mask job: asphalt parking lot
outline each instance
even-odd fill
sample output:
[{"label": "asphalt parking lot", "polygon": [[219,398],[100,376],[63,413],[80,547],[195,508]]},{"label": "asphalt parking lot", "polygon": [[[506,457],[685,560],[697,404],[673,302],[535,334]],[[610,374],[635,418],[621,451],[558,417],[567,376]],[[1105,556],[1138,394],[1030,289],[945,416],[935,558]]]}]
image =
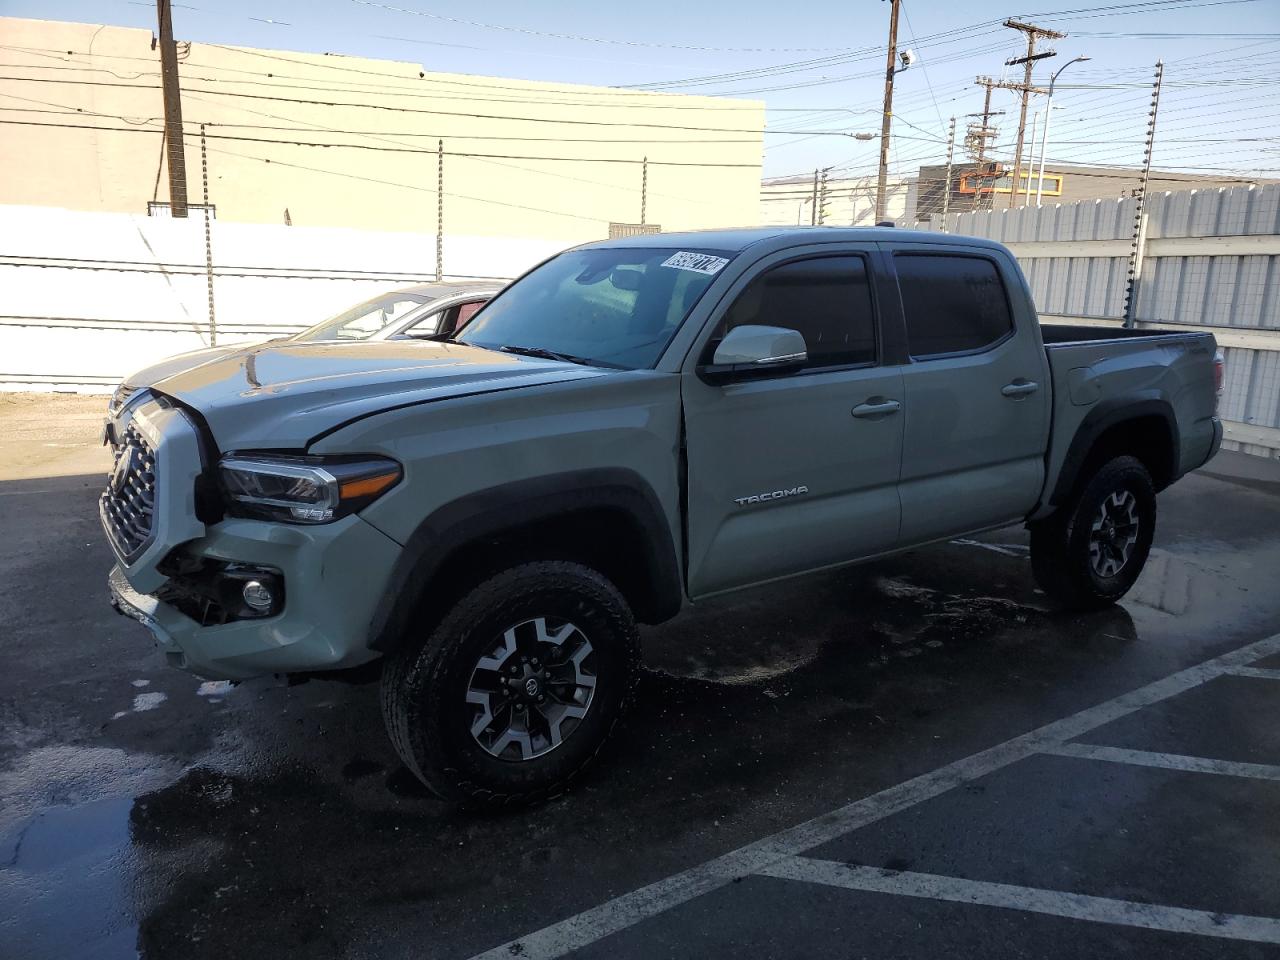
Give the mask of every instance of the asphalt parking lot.
[{"label": "asphalt parking lot", "polygon": [[850,957],[1280,957],[1280,464],[1226,453],[1164,493],[1151,564],[1122,606],[1076,617],[1050,611],[1031,581],[1024,533],[1019,527],[760,590],[698,608],[645,635],[647,668],[638,705],[597,763],[566,796],[536,809],[484,816],[460,814],[428,796],[398,763],[382,729],[375,688],[329,682],[210,684],[166,667],[141,627],[111,612],[103,583],[111,561],[94,510],[107,459],[96,443],[102,398],[0,398],[0,957],[508,957]]}]

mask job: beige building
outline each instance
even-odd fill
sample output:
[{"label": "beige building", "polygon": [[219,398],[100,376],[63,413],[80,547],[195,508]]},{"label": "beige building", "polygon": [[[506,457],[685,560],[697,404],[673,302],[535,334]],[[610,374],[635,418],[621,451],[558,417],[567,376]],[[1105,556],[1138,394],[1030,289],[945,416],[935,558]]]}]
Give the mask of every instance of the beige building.
[{"label": "beige building", "polygon": [[[759,222],[763,225],[808,225],[819,223],[831,226],[870,226],[875,224],[875,206],[878,176],[840,177],[829,175],[824,183],[819,175],[806,175],[765,179],[760,186]],[[889,176],[886,188],[886,219],[902,224],[914,204],[914,187],[911,179]]]},{"label": "beige building", "polygon": [[[764,119],[763,103],[425,71],[421,64],[332,55],[239,48],[179,40],[178,48],[189,202],[202,203],[206,160],[209,201],[219,221],[320,226],[435,233],[440,205],[445,233],[584,241],[609,236],[611,224],[651,223],[668,230],[751,224],[757,219]],[[163,213],[169,194],[164,152],[159,56],[148,30],[0,17],[7,66],[0,84],[0,204],[39,205],[100,212]]]}]

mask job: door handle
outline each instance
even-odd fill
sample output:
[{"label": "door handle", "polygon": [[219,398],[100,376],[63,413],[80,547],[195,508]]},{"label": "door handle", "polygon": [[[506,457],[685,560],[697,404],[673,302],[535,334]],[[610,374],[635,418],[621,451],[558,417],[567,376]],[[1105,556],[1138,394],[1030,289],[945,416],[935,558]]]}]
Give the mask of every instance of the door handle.
[{"label": "door handle", "polygon": [[1038,383],[1020,378],[1004,386],[1001,390],[1003,396],[1017,400],[1022,399],[1038,391],[1039,387]]},{"label": "door handle", "polygon": [[851,413],[853,417],[863,419],[879,419],[897,413],[901,408],[901,403],[897,400],[881,397],[872,397],[865,402],[853,407]]}]

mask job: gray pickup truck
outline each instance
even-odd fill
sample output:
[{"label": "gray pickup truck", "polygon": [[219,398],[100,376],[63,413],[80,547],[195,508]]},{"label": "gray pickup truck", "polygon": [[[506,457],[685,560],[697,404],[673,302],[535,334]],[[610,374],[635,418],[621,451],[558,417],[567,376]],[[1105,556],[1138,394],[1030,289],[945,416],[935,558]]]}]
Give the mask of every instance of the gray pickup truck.
[{"label": "gray pickup truck", "polygon": [[1016,259],[993,241],[890,229],[817,228],[654,235],[581,246],[550,258],[504,290],[452,341],[261,344],[156,382],[118,409],[107,432],[117,454],[99,512],[118,562],[109,579],[116,608],[147,625],[171,664],[212,679],[338,671],[380,660],[383,707],[390,736],[405,764],[438,794],[475,804],[526,800],[558,790],[598,751],[632,694],[641,662],[636,622],[659,623],[706,597],[1022,521],[1030,527],[1033,575],[1066,608],[1111,604],[1134,584],[1153,541],[1157,493],[1218,451],[1221,362],[1211,334],[1040,325]]}]

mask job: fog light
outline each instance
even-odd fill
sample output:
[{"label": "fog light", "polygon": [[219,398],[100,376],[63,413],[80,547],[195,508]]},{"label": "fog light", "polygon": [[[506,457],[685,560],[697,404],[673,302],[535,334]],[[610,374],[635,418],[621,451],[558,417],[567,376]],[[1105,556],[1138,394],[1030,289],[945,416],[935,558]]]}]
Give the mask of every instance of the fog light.
[{"label": "fog light", "polygon": [[260,613],[269,611],[272,607],[275,599],[272,591],[268,586],[257,580],[248,580],[242,588],[242,595],[245,602],[251,609]]}]

